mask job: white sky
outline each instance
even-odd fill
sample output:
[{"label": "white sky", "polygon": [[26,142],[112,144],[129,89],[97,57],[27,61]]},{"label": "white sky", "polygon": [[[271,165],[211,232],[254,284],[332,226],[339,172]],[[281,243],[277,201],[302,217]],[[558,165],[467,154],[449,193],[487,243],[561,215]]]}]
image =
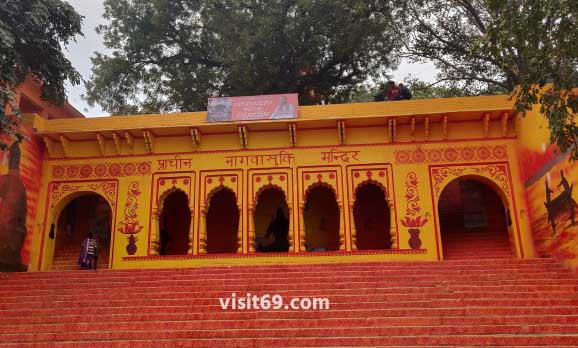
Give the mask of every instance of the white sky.
[{"label": "white sky", "polygon": [[[74,66],[87,81],[90,77],[92,64],[90,58],[95,51],[102,52],[106,51],[101,38],[95,31],[95,27],[106,22],[102,17],[104,11],[103,0],[67,0],[76,10],[80,14],[84,16],[83,25],[83,29],[84,37],[78,37],[77,42],[69,45],[66,50],[66,54]],[[425,81],[433,81],[435,74],[435,70],[432,64],[411,64],[407,62],[402,63],[397,71],[392,72],[394,81],[402,81],[404,77],[410,74]],[[102,116],[107,114],[97,105],[91,108],[80,96],[85,92],[84,84],[77,86],[73,86],[67,85],[67,89],[69,102],[87,117]]]}]

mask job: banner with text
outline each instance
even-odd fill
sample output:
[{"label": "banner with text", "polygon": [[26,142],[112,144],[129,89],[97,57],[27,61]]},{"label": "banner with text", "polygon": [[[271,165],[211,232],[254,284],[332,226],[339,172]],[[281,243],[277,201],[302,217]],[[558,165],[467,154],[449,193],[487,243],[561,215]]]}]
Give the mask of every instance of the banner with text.
[{"label": "banner with text", "polygon": [[245,121],[256,120],[294,119],[298,117],[299,108],[297,94],[281,94],[277,95],[267,95],[240,97],[209,98],[208,103],[208,112],[207,121],[212,122]]}]

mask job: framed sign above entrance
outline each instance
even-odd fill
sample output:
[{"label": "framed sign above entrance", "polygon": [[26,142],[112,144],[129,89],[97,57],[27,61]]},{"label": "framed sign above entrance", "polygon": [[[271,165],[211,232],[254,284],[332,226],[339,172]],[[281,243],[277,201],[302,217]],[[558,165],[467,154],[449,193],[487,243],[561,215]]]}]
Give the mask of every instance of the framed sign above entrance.
[{"label": "framed sign above entrance", "polygon": [[221,122],[242,121],[265,120],[288,119],[296,119],[299,113],[298,94],[279,94],[277,95],[267,95],[240,97],[231,97],[209,98],[208,102],[207,119],[208,122]]}]

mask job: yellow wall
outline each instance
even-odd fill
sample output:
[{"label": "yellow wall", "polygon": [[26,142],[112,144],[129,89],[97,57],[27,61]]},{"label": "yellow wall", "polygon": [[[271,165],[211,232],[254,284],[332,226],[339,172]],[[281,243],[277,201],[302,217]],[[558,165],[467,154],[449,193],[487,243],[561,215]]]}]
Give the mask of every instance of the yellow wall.
[{"label": "yellow wall", "polygon": [[[37,132],[36,140],[44,139],[46,145],[40,178],[37,197],[32,199],[35,209],[29,225],[30,245],[30,270],[48,270],[53,262],[55,241],[49,237],[51,226],[67,203],[87,192],[97,192],[110,203],[113,214],[111,264],[112,268],[167,267],[183,267],[204,265],[357,261],[431,261],[443,259],[437,204],[444,187],[457,177],[472,176],[489,183],[497,190],[511,214],[512,226],[509,231],[516,257],[527,258],[536,256],[531,230],[540,211],[540,198],[536,196],[544,183],[525,187],[527,151],[541,148],[533,137],[534,125],[531,119],[519,122],[517,133],[513,118],[505,118],[513,107],[505,96],[382,103],[350,104],[301,108],[299,120],[247,123],[248,141],[246,149],[241,145],[238,124],[205,124],[205,113],[193,113],[67,120],[45,120],[30,116],[27,121]],[[390,251],[355,251],[354,190],[368,180],[384,188],[391,213],[390,233],[393,245]],[[323,185],[335,191],[339,210],[339,252],[312,254],[305,252],[306,217],[304,213],[306,192],[312,185]],[[206,228],[204,216],[209,208],[209,197],[223,185],[235,192],[240,213],[238,253],[233,255],[206,255]],[[173,190],[181,190],[188,195],[192,221],[190,233],[191,241],[188,255],[160,257],[155,254],[159,233],[158,221],[164,197]],[[262,215],[254,216],[259,191],[270,186],[283,190],[287,199],[291,248],[288,254],[256,254],[253,240],[266,229],[274,208],[262,210]],[[414,250],[410,245],[409,228],[418,230],[422,245]],[[195,144],[190,135],[191,126],[201,129],[200,144]],[[290,142],[289,124],[296,124],[296,144]],[[133,232],[137,251],[130,247],[128,237]],[[338,136],[338,121],[345,126],[344,137]],[[143,135],[151,132],[149,150]],[[526,195],[531,198],[532,204],[526,203]]]},{"label": "yellow wall", "polygon": [[[520,181],[515,139],[509,138],[468,138],[469,130],[481,127],[477,122],[459,122],[467,132],[460,133],[454,126],[453,136],[457,138],[461,134],[465,140],[424,142],[416,137],[414,142],[387,142],[388,127],[355,128],[346,130],[346,145],[338,145],[337,128],[299,131],[297,148],[289,147],[288,132],[252,132],[249,136],[249,149],[241,151],[238,134],[204,135],[200,147],[191,151],[190,137],[156,137],[153,154],[97,156],[98,146],[94,141],[75,142],[68,153],[70,157],[85,154],[87,158],[54,158],[44,161],[37,224],[41,238],[34,239],[31,270],[48,269],[53,259],[54,241],[46,237],[60,210],[74,197],[85,191],[101,193],[113,206],[115,226],[112,264],[114,268],[191,266],[195,265],[264,263],[269,262],[329,262],[343,260],[439,260],[443,254],[434,206],[444,186],[458,175],[475,175],[486,177],[505,190],[514,217],[513,238],[518,257],[534,257],[524,199],[524,189]],[[395,249],[389,251],[349,253],[352,249],[354,188],[368,178],[368,174],[387,189],[392,215],[391,226]],[[336,190],[340,212],[340,229],[343,254],[316,257],[300,256],[303,246],[298,241],[304,230],[303,210],[305,193],[309,186],[320,181]],[[254,256],[251,243],[255,232],[254,220],[250,213],[256,204],[256,191],[270,183],[286,191],[290,213],[293,256],[278,255],[263,257]],[[201,255],[204,226],[203,213],[207,208],[207,198],[222,182],[237,194],[241,218],[239,235],[243,237],[240,243],[241,254],[248,255],[234,258],[213,257]],[[189,194],[193,221],[191,235],[193,241],[189,256],[158,258],[150,246],[158,234],[158,224],[155,219],[159,206],[158,197],[175,187]],[[421,250],[411,250],[408,229],[400,222],[406,217],[428,219],[420,228]],[[125,222],[134,223],[133,228],[143,228],[136,236],[137,252],[130,257],[127,253],[127,235],[118,232]],[[323,160],[324,154],[333,149],[342,152],[332,161]],[[410,136],[409,125],[399,125],[399,134]],[[136,140],[135,152],[144,147],[143,139]],[[106,151],[114,152],[114,142],[107,140]],[[270,148],[273,143],[280,146],[275,149],[254,149],[261,146]],[[417,215],[411,208],[415,202],[419,208]],[[231,156],[236,156],[237,165],[230,164]],[[233,151],[213,150],[217,148],[238,149]],[[123,150],[130,151],[124,143]],[[162,154],[171,150],[176,153]]]}]

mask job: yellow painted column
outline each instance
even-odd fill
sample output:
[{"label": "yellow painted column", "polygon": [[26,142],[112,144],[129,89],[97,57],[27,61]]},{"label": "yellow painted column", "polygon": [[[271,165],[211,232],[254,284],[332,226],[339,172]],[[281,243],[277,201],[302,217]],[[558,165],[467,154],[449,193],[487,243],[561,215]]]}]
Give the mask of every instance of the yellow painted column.
[{"label": "yellow painted column", "polygon": [[196,236],[194,226],[195,226],[195,222],[194,207],[190,206],[189,207],[191,214],[190,224],[189,239],[189,248],[187,253],[195,255],[196,254],[195,245]]},{"label": "yellow painted column", "polygon": [[[244,215],[241,215],[238,228],[238,232],[237,236],[238,240],[238,246],[237,253],[241,254],[243,253],[243,249],[244,231],[244,219],[241,217]],[[240,214],[243,214],[243,207],[242,205],[238,205],[238,207]]]},{"label": "yellow painted column", "polygon": [[198,232],[200,237],[199,239],[198,254],[205,254],[207,253],[206,246],[207,248],[206,238],[207,240],[206,221],[206,217],[207,211],[206,206],[202,206],[200,210],[201,214],[200,219],[199,230]]},{"label": "yellow painted column", "polygon": [[397,237],[397,222],[395,218],[394,209],[394,204],[391,200],[387,199],[387,203],[389,208],[390,220],[390,227],[391,245],[391,249],[399,249],[399,241]]},{"label": "yellow painted column", "polygon": [[250,204],[248,209],[250,216],[248,216],[249,221],[248,242],[248,252],[250,253],[254,253],[256,248],[255,243],[255,228],[254,217],[255,210],[255,206],[252,204]]},{"label": "yellow painted column", "polygon": [[305,203],[304,202],[300,203],[299,209],[300,213],[298,217],[300,222],[300,227],[298,232],[299,234],[300,240],[298,252],[305,252],[306,250],[305,245],[306,239],[306,236],[304,214]]},{"label": "yellow painted column", "polygon": [[159,255],[160,243],[160,232],[159,230],[160,226],[159,224],[160,212],[158,208],[154,208],[152,212],[151,240],[149,242],[150,247],[150,251],[152,255]]},{"label": "yellow painted column", "polygon": [[358,250],[356,245],[357,233],[355,225],[354,216],[354,203],[350,203],[349,206],[350,229],[351,241],[351,250],[353,251]]},{"label": "yellow painted column", "polygon": [[[293,251],[294,249],[295,241],[295,237],[293,229],[293,216],[291,215],[289,219],[289,227],[288,236],[289,248],[289,252]],[[293,205],[292,203],[288,203],[288,210],[290,214],[293,214]]]},{"label": "yellow painted column", "polygon": [[340,243],[339,249],[340,251],[345,250],[346,250],[345,226],[346,222],[344,216],[344,206],[342,201],[338,201],[339,214],[340,220],[343,222],[339,224],[339,245]]}]

